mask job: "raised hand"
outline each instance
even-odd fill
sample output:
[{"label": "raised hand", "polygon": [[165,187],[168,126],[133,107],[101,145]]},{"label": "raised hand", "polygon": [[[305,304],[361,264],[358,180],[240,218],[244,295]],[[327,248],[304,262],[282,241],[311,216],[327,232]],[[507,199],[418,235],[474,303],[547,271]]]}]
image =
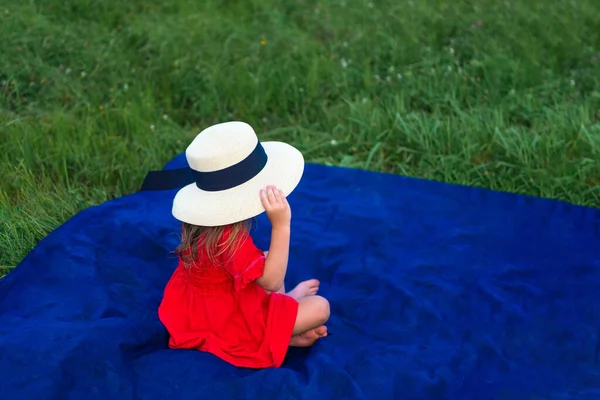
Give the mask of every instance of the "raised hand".
[{"label": "raised hand", "polygon": [[291,209],[283,191],[274,186],[268,186],[261,190],[260,195],[262,204],[273,227],[273,228],[290,226],[291,220]]}]

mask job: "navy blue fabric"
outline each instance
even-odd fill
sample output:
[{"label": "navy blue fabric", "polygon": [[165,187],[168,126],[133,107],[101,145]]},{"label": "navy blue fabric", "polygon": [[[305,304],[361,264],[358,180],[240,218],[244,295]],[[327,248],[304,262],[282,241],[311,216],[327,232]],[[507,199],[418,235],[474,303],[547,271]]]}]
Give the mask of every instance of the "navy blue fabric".
[{"label": "navy blue fabric", "polygon": [[[287,286],[314,276],[322,281],[321,293],[331,301],[330,336],[309,349],[291,349],[282,369],[254,370],[235,368],[207,353],[167,349],[167,335],[156,315],[164,286],[177,263],[171,251],[177,243],[178,224],[169,214],[174,191],[136,193],[83,211],[45,238],[10,275],[0,282],[0,399],[353,399],[600,399],[600,211],[556,202],[356,170],[308,165],[301,185],[290,198],[293,209],[293,237]],[[263,214],[254,233],[258,245],[267,248],[269,225]],[[178,156],[167,168],[185,167],[185,160]]]}]

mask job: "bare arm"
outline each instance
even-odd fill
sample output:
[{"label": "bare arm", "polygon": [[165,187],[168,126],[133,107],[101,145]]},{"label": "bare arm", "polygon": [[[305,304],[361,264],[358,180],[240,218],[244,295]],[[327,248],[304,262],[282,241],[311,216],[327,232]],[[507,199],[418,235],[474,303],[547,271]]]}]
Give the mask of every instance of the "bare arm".
[{"label": "bare arm", "polygon": [[272,228],[270,248],[265,261],[265,265],[263,275],[256,280],[257,284],[266,290],[271,291],[279,291],[283,284],[287,269],[289,252],[290,234],[290,228]]},{"label": "bare arm", "polygon": [[271,241],[268,253],[266,257],[263,275],[255,281],[263,289],[274,292],[279,291],[283,284],[287,269],[288,259],[289,255],[291,210],[283,192],[276,188],[270,186],[261,192],[261,199],[272,225],[272,230]]}]

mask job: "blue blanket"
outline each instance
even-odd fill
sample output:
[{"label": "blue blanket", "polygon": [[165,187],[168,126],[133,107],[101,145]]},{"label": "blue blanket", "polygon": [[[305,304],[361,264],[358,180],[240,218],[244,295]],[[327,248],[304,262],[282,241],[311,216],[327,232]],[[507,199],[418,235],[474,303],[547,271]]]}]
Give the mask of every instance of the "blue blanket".
[{"label": "blue blanket", "polygon": [[[178,223],[169,215],[173,191],[139,192],[83,211],[45,238],[10,275],[0,282],[0,399],[11,399],[471,399],[600,398],[600,211],[544,200],[356,170],[308,165],[303,181],[290,199],[293,209],[293,239],[287,286],[315,276],[322,282],[320,293],[331,301],[330,336],[308,349],[291,349],[283,368],[266,370],[237,369],[206,353],[167,349],[167,334],[156,316],[163,289],[177,263],[171,251],[177,243]],[[269,226],[263,215],[254,234],[257,244],[267,249]],[[167,167],[185,167],[185,160],[178,156]]]}]

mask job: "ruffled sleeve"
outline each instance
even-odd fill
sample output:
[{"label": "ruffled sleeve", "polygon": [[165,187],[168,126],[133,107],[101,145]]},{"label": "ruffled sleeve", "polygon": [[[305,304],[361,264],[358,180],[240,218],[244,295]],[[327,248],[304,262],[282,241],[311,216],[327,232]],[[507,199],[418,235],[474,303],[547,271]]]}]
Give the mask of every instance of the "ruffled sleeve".
[{"label": "ruffled sleeve", "polygon": [[241,241],[236,247],[237,249],[229,261],[226,265],[226,269],[234,281],[234,287],[237,292],[244,289],[248,284],[261,277],[264,271],[265,260],[265,256],[263,251],[257,248],[249,234],[248,234],[239,239]]}]

